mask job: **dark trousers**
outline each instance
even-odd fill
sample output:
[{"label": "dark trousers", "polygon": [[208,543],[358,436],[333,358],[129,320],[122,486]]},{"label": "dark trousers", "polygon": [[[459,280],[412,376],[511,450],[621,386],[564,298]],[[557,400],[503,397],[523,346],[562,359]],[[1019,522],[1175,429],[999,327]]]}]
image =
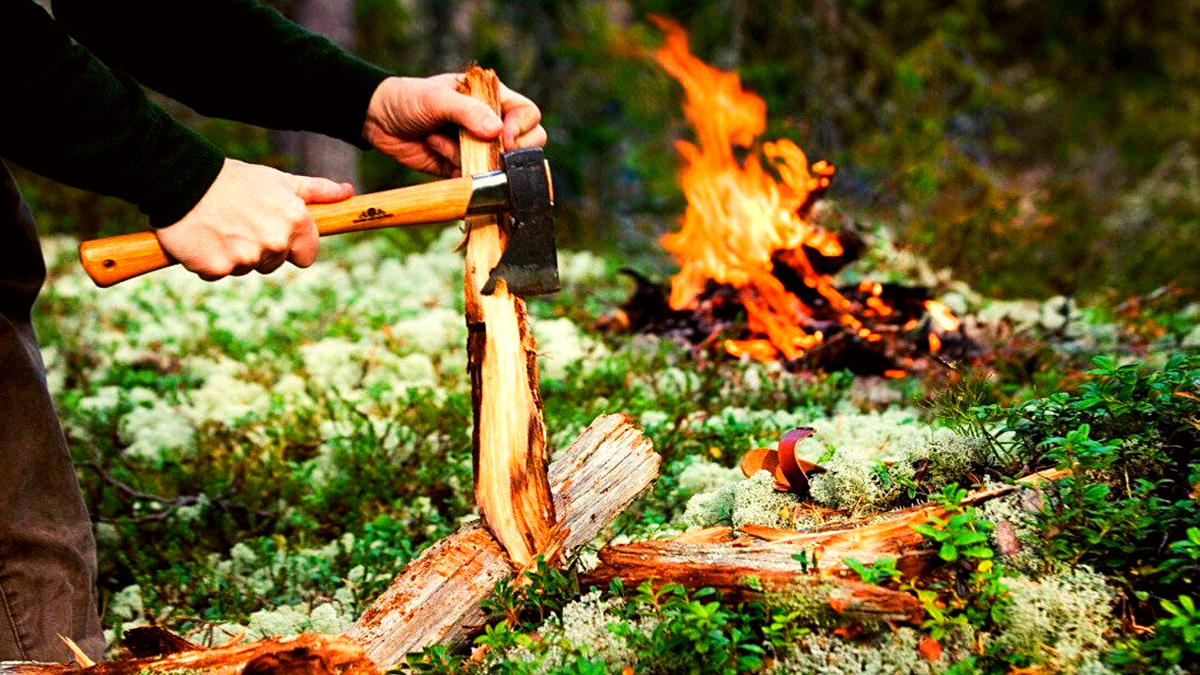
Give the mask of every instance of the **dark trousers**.
[{"label": "dark trousers", "polygon": [[104,647],[97,609],[95,547],[92,530],[56,411],[47,387],[45,371],[30,320],[31,309],[45,277],[45,267],[34,222],[5,166],[0,162],[0,660],[67,661],[70,655],[57,635],[69,637],[94,658],[100,657]]}]

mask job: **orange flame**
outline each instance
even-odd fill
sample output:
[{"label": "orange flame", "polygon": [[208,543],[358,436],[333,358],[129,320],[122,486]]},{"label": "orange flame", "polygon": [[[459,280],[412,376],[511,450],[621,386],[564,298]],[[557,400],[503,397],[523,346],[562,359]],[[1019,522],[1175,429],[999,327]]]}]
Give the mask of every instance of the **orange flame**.
[{"label": "orange flame", "polygon": [[843,316],[840,322],[867,339],[873,334],[848,313],[852,304],[836,290],[829,278],[814,272],[801,247],[808,246],[827,256],[838,256],[843,250],[835,235],[806,223],[799,213],[813,191],[827,186],[835,168],[823,160],[810,166],[803,151],[788,139],[762,143],[760,153],[779,178],[775,178],[755,153],[739,164],[733,148],[752,148],[766,127],[764,100],[743,90],[737,75],[711,68],[689,53],[686,33],[677,24],[664,19],[655,20],[665,32],[665,44],[654,54],[658,62],[683,85],[686,94],[685,115],[695,130],[699,144],[681,141],[675,145],[685,161],[680,181],[688,204],[680,231],[663,236],[663,246],[677,257],[681,270],[672,280],[670,303],[674,309],[692,309],[709,280],[737,287],[747,311],[749,330],[769,338],[771,350],[756,341],[752,347],[744,341],[730,341],[725,345],[732,354],[746,353],[763,361],[780,356],[795,360],[824,339],[821,332],[812,328],[810,310],[773,275],[772,255],[782,250],[794,253],[796,271]]},{"label": "orange flame", "polygon": [[928,342],[930,353],[936,354],[940,351],[942,343],[940,338],[935,332],[930,332],[928,335]]},{"label": "orange flame", "polygon": [[953,312],[945,305],[935,300],[926,300],[924,305],[931,316],[943,331],[952,332],[958,330],[961,324],[961,320],[954,316]]}]

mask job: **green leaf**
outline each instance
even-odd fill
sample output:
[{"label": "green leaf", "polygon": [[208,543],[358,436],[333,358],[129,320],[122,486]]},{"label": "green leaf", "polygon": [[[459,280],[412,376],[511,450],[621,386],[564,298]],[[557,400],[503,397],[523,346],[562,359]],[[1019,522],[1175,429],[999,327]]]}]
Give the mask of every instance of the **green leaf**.
[{"label": "green leaf", "polygon": [[969,532],[956,533],[953,538],[954,543],[959,546],[968,546],[986,541],[989,537],[981,532]]},{"label": "green leaf", "polygon": [[945,542],[941,547],[939,553],[939,557],[948,562],[955,562],[958,558],[958,549],[950,542]]},{"label": "green leaf", "polygon": [[1189,596],[1181,595],[1178,599],[1181,606],[1190,614],[1195,614],[1195,607],[1193,599]]},{"label": "green leaf", "polygon": [[931,540],[940,541],[947,536],[943,531],[938,530],[927,524],[913,524],[911,529],[926,538]]},{"label": "green leaf", "polygon": [[994,552],[989,547],[983,546],[975,546],[963,551],[964,555],[971,558],[982,559],[990,559],[994,557]]}]

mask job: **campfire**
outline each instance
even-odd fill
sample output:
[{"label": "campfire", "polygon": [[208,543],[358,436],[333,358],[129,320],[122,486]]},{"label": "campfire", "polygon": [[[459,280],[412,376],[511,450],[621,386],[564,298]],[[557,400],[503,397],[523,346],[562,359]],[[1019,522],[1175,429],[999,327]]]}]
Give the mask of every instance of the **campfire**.
[{"label": "campfire", "polygon": [[696,135],[696,142],[679,141],[675,144],[684,162],[680,178],[687,205],[680,230],[663,236],[662,244],[677,260],[681,269],[670,281],[669,292],[635,271],[624,270],[637,284],[631,296],[606,326],[633,331],[649,331],[761,361],[782,361],[792,368],[848,369],[857,373],[904,377],[908,372],[968,356],[971,346],[952,311],[931,297],[929,289],[868,281],[839,287],[832,276],[857,258],[866,246],[852,226],[833,232],[818,225],[816,205],[836,174],[834,165],[824,160],[813,162],[791,140],[760,141],[767,124],[764,100],[742,89],[738,75],[712,68],[689,53],[685,30],[668,20],[657,21],[667,38],[655,55],[657,62],[683,85],[686,95],[685,114]]}]

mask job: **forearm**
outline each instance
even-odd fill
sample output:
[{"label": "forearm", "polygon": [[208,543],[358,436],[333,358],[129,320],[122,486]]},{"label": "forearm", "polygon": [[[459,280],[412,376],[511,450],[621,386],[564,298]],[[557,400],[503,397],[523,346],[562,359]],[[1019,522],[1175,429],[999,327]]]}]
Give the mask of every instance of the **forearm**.
[{"label": "forearm", "polygon": [[129,77],[115,73],[78,45],[73,45],[62,28],[30,0],[5,0],[0,3],[0,86],[5,92],[5,103],[0,109],[0,155],[60,182],[119,197],[138,205],[157,224],[166,225],[180,219],[201,198],[220,171],[224,156],[213,146],[169,117],[164,111],[147,101],[141,88]]},{"label": "forearm", "polygon": [[387,72],[344,53],[334,43],[291,22],[272,9],[251,0],[211,0],[201,3],[180,3],[157,0],[54,0],[55,15],[71,34],[112,67],[131,73],[142,83],[209,116],[233,119],[269,128],[317,131],[367,148],[361,130],[372,94]]}]

